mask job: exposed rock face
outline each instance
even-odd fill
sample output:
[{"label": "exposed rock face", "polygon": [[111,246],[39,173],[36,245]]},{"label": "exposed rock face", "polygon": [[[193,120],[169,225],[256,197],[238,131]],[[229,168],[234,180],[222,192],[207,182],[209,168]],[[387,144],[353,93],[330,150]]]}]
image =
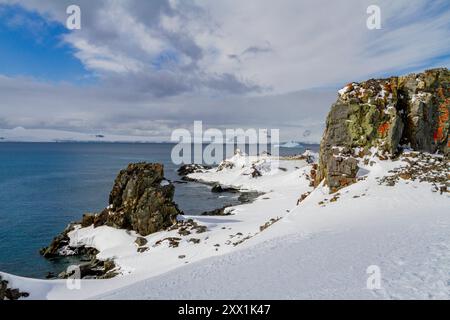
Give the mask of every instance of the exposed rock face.
[{"label": "exposed rock face", "polygon": [[[82,278],[109,278],[117,275],[113,261],[103,261],[96,259],[98,253],[97,249],[81,246],[73,248],[70,244],[69,233],[80,225],[84,228],[93,225],[97,227],[105,225],[116,228],[133,230],[144,236],[167,228],[177,223],[176,217],[180,212],[177,206],[173,201],[174,186],[164,179],[163,165],[159,164],[138,163],[131,164],[117,176],[109,198],[109,206],[98,214],[84,214],[82,220],[78,223],[71,223],[60,235],[56,236],[48,247],[41,249],[40,253],[47,258],[55,258],[61,256],[78,256],[87,258],[90,262],[80,265],[81,274]],[[142,247],[147,239],[139,237],[137,244]],[[64,272],[58,276],[64,278],[71,275]]]},{"label": "exposed rock face", "polygon": [[201,173],[206,171],[212,169],[212,166],[201,165],[197,164],[184,164],[186,165],[182,165],[177,171],[179,175],[183,177],[189,174],[194,173]]},{"label": "exposed rock face", "polygon": [[117,228],[133,230],[144,236],[167,228],[176,223],[176,217],[180,212],[177,206],[173,201],[174,191],[174,186],[164,179],[163,165],[159,164],[138,163],[136,164],[130,164],[126,169],[121,171],[116,179],[109,198],[109,207],[95,217],[93,222],[95,226],[106,225]]},{"label": "exposed rock face", "polygon": [[382,157],[391,157],[396,155],[404,145],[409,146],[414,150],[434,153],[439,152],[445,154],[449,153],[448,133],[449,129],[450,89],[450,72],[446,69],[433,69],[422,73],[376,80],[372,79],[361,83],[351,83],[339,92],[338,99],[333,105],[327,119],[325,132],[321,141],[319,167],[315,182],[317,186],[324,178],[332,192],[353,182],[356,178],[358,153],[367,154],[371,147],[377,147]]}]

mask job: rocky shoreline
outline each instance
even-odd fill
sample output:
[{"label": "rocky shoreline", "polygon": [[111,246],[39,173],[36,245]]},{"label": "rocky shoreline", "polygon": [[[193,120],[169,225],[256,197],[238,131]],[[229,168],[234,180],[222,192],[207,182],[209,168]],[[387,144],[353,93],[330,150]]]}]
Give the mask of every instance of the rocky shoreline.
[{"label": "rocky shoreline", "polygon": [[[139,235],[136,239],[137,251],[141,253],[148,251],[146,238],[142,237],[158,231],[180,229],[180,234],[186,233],[185,222],[177,220],[177,216],[184,215],[173,201],[174,185],[171,181],[164,179],[163,164],[137,163],[132,163],[118,174],[109,198],[109,204],[101,213],[84,213],[81,221],[70,223],[67,228],[53,239],[49,246],[41,249],[40,253],[44,258],[55,261],[67,257],[76,257],[81,262],[78,266],[79,276],[83,279],[107,279],[120,275],[120,271],[112,259],[104,261],[97,258],[98,251],[94,248],[72,244],[69,234],[79,228],[85,228],[91,226],[95,228],[105,225],[119,229],[123,229],[135,231]],[[180,166],[178,173],[185,183],[194,182],[210,185],[212,193],[219,193],[226,192],[239,193],[238,202],[243,203],[248,203],[259,197],[263,193],[255,192],[243,192],[235,188],[188,178],[187,175],[198,172],[204,172],[212,167],[193,164]],[[228,216],[233,214],[229,208],[234,206],[230,204],[219,208],[201,213],[200,216]],[[63,271],[57,275],[49,273],[46,279],[66,279],[73,276],[76,271]],[[207,229],[192,222],[191,229],[202,230]]]},{"label": "rocky shoreline", "polygon": [[[99,213],[85,214],[80,222],[69,225],[48,247],[41,250],[42,256],[51,259],[70,255],[84,257],[85,263],[79,266],[82,279],[103,279],[116,276],[121,272],[112,260],[99,260],[98,251],[85,245],[100,233],[90,232],[98,227],[108,227],[122,230],[129,255],[135,260],[135,254],[155,250],[156,258],[151,254],[142,258],[151,258],[145,268],[168,259],[167,248],[173,248],[172,260],[159,269],[176,266],[210,256],[223,248],[239,245],[272,226],[292,210],[290,201],[296,197],[297,205],[300,209],[308,206],[313,214],[319,209],[368,196],[368,188],[346,196],[350,191],[370,182],[380,188],[396,186],[400,189],[411,186],[417,189],[417,183],[424,182],[430,184],[434,200],[444,195],[448,197],[449,183],[449,143],[450,75],[447,69],[434,69],[418,74],[348,84],[344,89],[340,90],[338,98],[327,117],[326,128],[321,142],[319,164],[308,154],[282,159],[283,163],[275,179],[270,170],[270,159],[253,159],[248,166],[241,165],[245,155],[237,154],[232,158],[224,161],[215,169],[198,165],[185,165],[178,170],[183,182],[193,181],[209,185],[214,193],[228,192],[239,193],[241,203],[249,202],[263,193],[248,193],[231,186],[244,186],[267,192],[268,197],[259,199],[250,210],[253,215],[244,232],[235,229],[237,222],[217,217],[202,220],[186,219],[174,201],[174,183],[164,178],[164,169],[161,164],[135,163],[120,172],[116,179],[106,208]],[[212,216],[224,216],[236,214],[227,206],[203,213]],[[84,242],[72,242],[71,234],[80,230]],[[167,231],[162,238],[148,236],[159,231]],[[279,197],[268,211],[266,202],[272,202],[274,197]],[[71,273],[60,273],[59,278],[71,277]],[[108,229],[103,231],[109,235],[116,230]],[[301,161],[305,166],[288,162]],[[265,222],[260,224],[262,218],[261,214],[265,215]],[[214,238],[207,232],[212,231],[216,233]],[[271,191],[274,185],[278,188],[275,193]],[[196,251],[186,251],[194,246]],[[259,228],[255,231],[255,220]]]}]

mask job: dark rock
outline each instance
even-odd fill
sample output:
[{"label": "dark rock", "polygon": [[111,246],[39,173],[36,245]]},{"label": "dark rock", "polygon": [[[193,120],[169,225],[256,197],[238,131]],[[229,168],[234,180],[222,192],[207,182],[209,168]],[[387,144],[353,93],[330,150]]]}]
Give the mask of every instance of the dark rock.
[{"label": "dark rock", "polygon": [[197,164],[186,164],[184,165],[183,165],[177,170],[178,174],[179,175],[183,177],[189,174],[193,173],[204,172],[207,170],[212,169],[212,167],[210,166],[201,165]]},{"label": "dark rock", "polygon": [[401,145],[409,145],[415,150],[433,153],[439,152],[447,155],[449,150],[448,141],[450,98],[450,74],[447,68],[429,70],[422,73],[376,80],[372,79],[361,83],[353,83],[346,86],[340,93],[327,118],[325,131],[321,143],[320,150],[319,169],[316,176],[315,185],[319,184],[323,179],[335,191],[355,181],[357,170],[357,162],[349,156],[355,156],[353,150],[358,147],[363,150],[358,156],[368,155],[370,147],[377,147],[380,151],[380,159],[385,159],[396,156],[401,150]]},{"label": "dark rock", "polygon": [[238,198],[238,201],[242,203],[249,203],[251,202],[263,194],[263,193],[252,191],[244,191],[246,192],[241,192]]},{"label": "dark rock", "polygon": [[212,186],[211,192],[216,193],[230,192],[233,193],[239,192],[239,190],[235,188],[231,187],[226,187],[221,185],[217,183]]},{"label": "dark rock", "polygon": [[147,247],[139,247],[138,249],[137,247],[137,252],[142,253],[143,253],[149,250],[149,248]]},{"label": "dark rock", "polygon": [[82,228],[84,228],[94,224],[95,218],[95,214],[91,214],[87,213],[83,215],[81,223]]},{"label": "dark rock", "polygon": [[231,215],[231,211],[230,211],[226,213],[225,214],[225,210],[231,206],[224,206],[224,207],[216,209],[210,211],[204,212],[200,215],[204,216],[220,216]]},{"label": "dark rock", "polygon": [[76,224],[69,224],[64,231],[53,239],[49,246],[41,249],[40,252],[41,255],[46,258],[50,258],[55,257],[60,255],[60,249],[64,247],[69,245],[70,241],[68,234],[70,232],[74,229],[75,225]]},{"label": "dark rock", "polygon": [[177,206],[173,201],[174,187],[171,183],[162,184],[164,177],[163,166],[159,164],[136,163],[138,164],[130,164],[127,169],[121,171],[115,181],[113,189],[110,195],[110,207],[105,224],[116,228],[131,229],[144,236],[167,228],[176,222],[176,217],[180,212]]},{"label": "dark rock", "polygon": [[233,169],[235,165],[234,164],[233,162],[226,160],[225,160],[221,162],[217,168],[217,170],[218,172],[223,170],[226,169]]},{"label": "dark rock", "polygon": [[307,192],[303,193],[297,201],[297,206],[309,196],[311,192]]},{"label": "dark rock", "polygon": [[[109,260],[103,261],[93,258],[90,262],[81,264],[76,267],[78,267],[79,277],[82,279],[108,279],[113,277],[118,274],[114,270],[116,266],[113,260]],[[63,279],[67,279],[74,276],[76,271],[74,270],[69,271],[64,271],[59,274],[57,278]]]},{"label": "dark rock", "polygon": [[260,171],[254,166],[256,165],[253,165],[251,171],[252,169],[251,174],[252,178],[254,178],[261,177],[262,175]]},{"label": "dark rock", "polygon": [[187,227],[183,227],[179,229],[178,232],[181,236],[186,236],[192,233],[188,230],[188,228]]},{"label": "dark rock", "polygon": [[136,244],[140,247],[141,247],[147,244],[148,241],[146,241],[148,240],[142,237],[138,237],[135,241]]},{"label": "dark rock", "polygon": [[29,297],[29,293],[23,292],[22,293],[19,289],[15,289],[8,287],[8,281],[4,280],[3,279],[1,275],[0,277],[0,301],[7,300],[18,300],[23,297]]},{"label": "dark rock", "polygon": [[167,241],[169,242],[169,247],[174,248],[178,247],[181,240],[181,238],[173,237],[168,237],[157,241],[154,246],[157,246],[161,244],[162,242]]}]

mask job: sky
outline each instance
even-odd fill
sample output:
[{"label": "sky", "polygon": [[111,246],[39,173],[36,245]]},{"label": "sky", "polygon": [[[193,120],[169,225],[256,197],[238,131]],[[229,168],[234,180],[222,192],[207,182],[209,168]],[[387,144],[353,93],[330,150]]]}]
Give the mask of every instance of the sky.
[{"label": "sky", "polygon": [[[145,136],[154,141],[169,140],[172,130],[179,128],[192,128],[194,121],[202,120],[206,128],[280,128],[281,139],[318,142],[323,130],[326,115],[336,96],[336,91],[349,82],[421,71],[432,67],[449,67],[450,61],[450,2],[446,0],[354,0],[336,1],[314,0],[154,0],[150,1],[138,0],[0,0],[0,128],[4,132],[19,127],[105,134]],[[81,30],[70,30],[66,28],[67,6],[77,4],[81,10]],[[381,8],[381,29],[369,30],[365,24],[368,18],[367,7],[374,4]]]}]

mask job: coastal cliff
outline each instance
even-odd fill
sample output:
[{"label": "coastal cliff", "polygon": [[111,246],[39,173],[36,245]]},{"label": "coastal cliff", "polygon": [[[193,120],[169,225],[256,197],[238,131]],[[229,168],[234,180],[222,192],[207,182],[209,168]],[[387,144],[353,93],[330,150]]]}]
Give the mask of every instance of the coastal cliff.
[{"label": "coastal cliff", "polygon": [[329,186],[331,191],[336,191],[356,181],[359,159],[376,151],[380,158],[394,158],[404,149],[449,155],[448,137],[449,125],[450,95],[450,72],[445,68],[426,70],[422,73],[377,80],[373,79],[359,83],[350,83],[340,91],[337,101],[333,104],[326,121],[326,128],[321,142],[319,168],[315,181],[316,186],[323,180]]}]

